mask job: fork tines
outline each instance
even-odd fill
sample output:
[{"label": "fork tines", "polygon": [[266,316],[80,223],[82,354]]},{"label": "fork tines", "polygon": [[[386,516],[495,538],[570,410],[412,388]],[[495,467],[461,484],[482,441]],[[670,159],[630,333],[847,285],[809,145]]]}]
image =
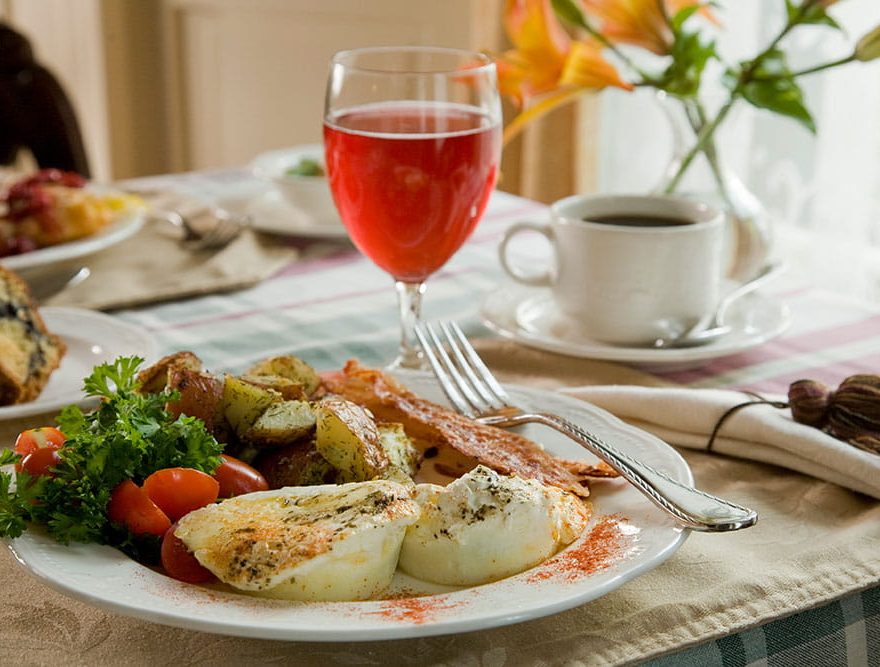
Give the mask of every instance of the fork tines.
[{"label": "fork tines", "polygon": [[506,393],[480,358],[456,322],[439,322],[435,325],[421,323],[416,326],[415,333],[432,368],[446,396],[457,410],[468,417],[475,418],[506,408],[508,401]]}]

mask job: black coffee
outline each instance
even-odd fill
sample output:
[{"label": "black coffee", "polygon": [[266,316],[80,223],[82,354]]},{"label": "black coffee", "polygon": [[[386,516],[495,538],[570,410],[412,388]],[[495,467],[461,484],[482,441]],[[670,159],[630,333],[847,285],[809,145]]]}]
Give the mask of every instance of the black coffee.
[{"label": "black coffee", "polygon": [[665,227],[686,225],[694,223],[686,219],[672,217],[649,215],[613,215],[599,216],[584,218],[585,221],[603,224],[632,227]]}]

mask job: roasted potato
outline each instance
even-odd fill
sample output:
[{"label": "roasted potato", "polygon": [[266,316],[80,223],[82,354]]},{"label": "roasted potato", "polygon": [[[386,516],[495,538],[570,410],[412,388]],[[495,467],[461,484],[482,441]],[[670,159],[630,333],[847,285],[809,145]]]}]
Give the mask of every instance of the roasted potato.
[{"label": "roasted potato", "polygon": [[168,380],[167,387],[179,392],[180,397],[177,401],[169,402],[165,408],[173,415],[183,414],[198,418],[204,422],[207,430],[217,435],[216,429],[224,426],[221,410],[224,392],[224,382],[223,378],[195,370],[179,367],[170,367],[168,371]]},{"label": "roasted potato", "polygon": [[309,398],[302,383],[277,375],[240,375],[239,378],[244,381],[262,388],[271,389],[279,392],[285,400],[301,400]]},{"label": "roasted potato", "polygon": [[418,470],[422,460],[422,456],[405,432],[403,426],[397,423],[383,423],[378,425],[381,444],[389,460],[390,466],[399,469],[410,477],[414,476]]},{"label": "roasted potato", "polygon": [[286,355],[268,358],[259,362],[247,370],[244,375],[249,376],[279,376],[302,385],[307,396],[313,394],[320,385],[320,379],[316,371],[304,361],[292,355]]},{"label": "roasted potato", "polygon": [[139,373],[137,379],[140,385],[140,392],[145,394],[161,392],[167,386],[170,372],[174,369],[186,369],[196,371],[201,371],[203,366],[201,361],[192,351],[181,351],[164,357]]},{"label": "roasted potato", "polygon": [[254,460],[253,465],[266,479],[270,489],[281,488],[287,486],[304,486],[333,483],[337,482],[337,472],[323,456],[316,450],[314,441],[302,441],[297,444],[262,450]]},{"label": "roasted potato", "polygon": [[344,399],[332,398],[316,403],[316,449],[338,471],[340,482],[366,481],[381,476],[389,466],[389,457],[382,446],[379,431],[370,414],[360,406]]},{"label": "roasted potato", "polygon": [[224,379],[223,396],[221,404],[221,411],[228,424],[238,437],[243,437],[251,428],[268,407],[283,400],[281,394],[271,389],[265,389],[246,382],[232,375],[226,375]]},{"label": "roasted potato", "polygon": [[315,431],[316,421],[315,411],[307,401],[283,401],[269,405],[242,437],[243,441],[259,446],[270,446],[289,445],[312,435]]}]

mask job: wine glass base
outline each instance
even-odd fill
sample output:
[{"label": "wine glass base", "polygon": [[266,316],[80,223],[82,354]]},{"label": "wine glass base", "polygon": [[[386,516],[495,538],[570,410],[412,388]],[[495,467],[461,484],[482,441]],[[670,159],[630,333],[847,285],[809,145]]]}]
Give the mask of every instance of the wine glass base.
[{"label": "wine glass base", "polygon": [[430,371],[431,367],[427,359],[424,355],[421,350],[411,350],[409,354],[400,354],[392,362],[385,366],[384,371],[407,370],[417,370]]}]

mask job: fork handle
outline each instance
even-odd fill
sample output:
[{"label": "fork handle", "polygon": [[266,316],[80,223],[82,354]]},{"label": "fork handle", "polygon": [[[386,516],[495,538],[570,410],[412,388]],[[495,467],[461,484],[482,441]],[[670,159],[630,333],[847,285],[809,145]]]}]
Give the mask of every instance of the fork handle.
[{"label": "fork handle", "polygon": [[551,427],[570,438],[604,461],[630,482],[660,508],[672,515],[678,522],[694,530],[708,532],[718,532],[735,530],[751,526],[758,520],[756,512],[686,485],[647,465],[632,458],[594,436],[573,423],[557,415],[545,413],[532,413],[510,418],[508,424],[516,421],[522,423],[530,422],[539,423]]}]

